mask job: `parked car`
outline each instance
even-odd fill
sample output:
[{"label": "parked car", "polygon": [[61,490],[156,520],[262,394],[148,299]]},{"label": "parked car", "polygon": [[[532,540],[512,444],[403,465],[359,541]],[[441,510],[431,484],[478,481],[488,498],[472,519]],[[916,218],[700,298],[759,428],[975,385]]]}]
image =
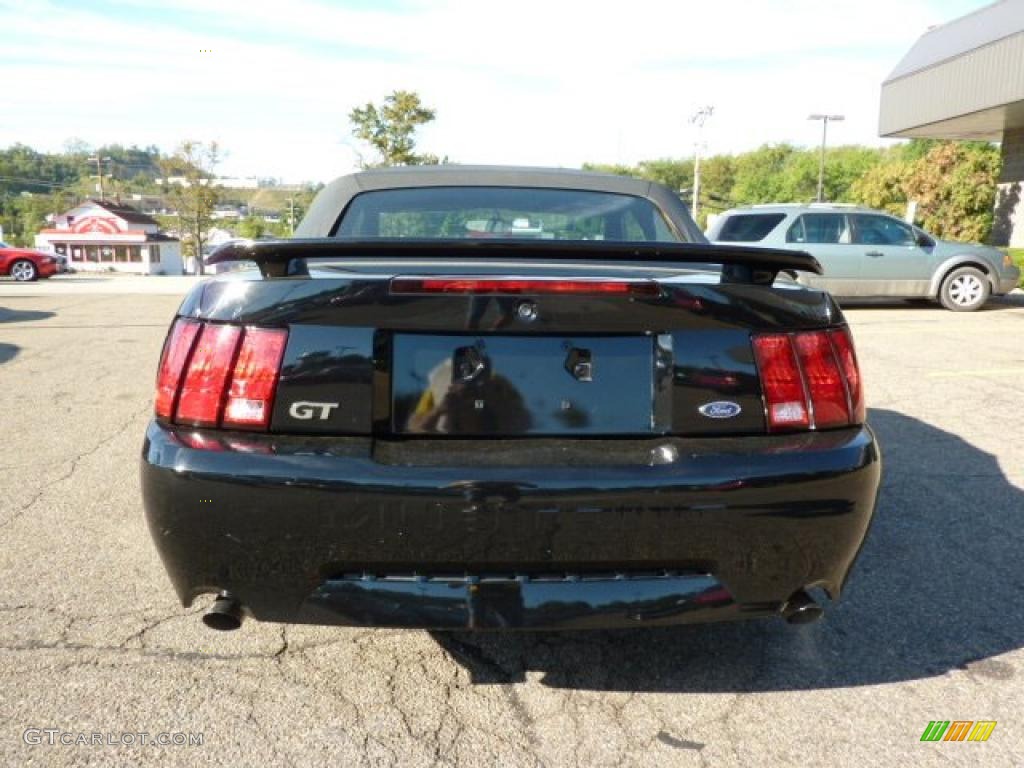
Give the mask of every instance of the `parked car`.
[{"label": "parked car", "polygon": [[830,294],[776,278],[781,269],[820,273],[816,259],[802,252],[708,245],[676,196],[664,186],[620,177],[558,170],[443,166],[370,171],[338,179],[320,192],[293,240],[227,244],[209,262],[252,261],[258,268],[220,274],[192,289],[170,327],[159,365],[154,418],[147,427],[142,455],[142,493],[149,529],[179,598],[186,607],[203,592],[220,595],[203,618],[212,629],[235,629],[246,615],[265,621],[450,629],[632,627],[768,616],[804,623],[821,615],[820,592],[838,599],[873,518],[882,464],[874,436],[865,422],[864,391],[849,328]]},{"label": "parked car", "polygon": [[47,278],[57,273],[59,266],[57,261],[53,256],[36,250],[13,247],[0,241],[0,276],[9,276],[20,282],[33,281],[39,278]]},{"label": "parked car", "polygon": [[1016,288],[1021,273],[1006,253],[988,246],[942,240],[889,214],[866,208],[834,204],[760,205],[726,211],[711,227],[706,235],[713,242],[809,251],[825,268],[824,276],[801,274],[798,279],[804,284],[825,289],[838,297],[890,297],[936,299],[947,309],[966,312],[980,308],[991,295],[1002,295]]}]

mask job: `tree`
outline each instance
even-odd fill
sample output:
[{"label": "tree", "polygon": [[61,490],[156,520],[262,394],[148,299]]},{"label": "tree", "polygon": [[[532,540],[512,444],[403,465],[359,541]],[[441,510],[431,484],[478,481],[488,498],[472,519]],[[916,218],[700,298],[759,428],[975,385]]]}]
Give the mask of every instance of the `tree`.
[{"label": "tree", "polygon": [[382,106],[378,107],[369,101],[364,107],[355,108],[350,112],[349,117],[355,137],[370,144],[380,154],[380,161],[375,163],[361,162],[362,167],[435,164],[439,161],[434,155],[418,155],[415,151],[415,133],[417,128],[435,120],[435,110],[424,107],[418,94],[411,91],[396,90],[386,97]]},{"label": "tree", "polygon": [[[182,143],[173,156],[159,160],[163,179],[163,189],[169,204],[177,210],[182,247],[184,255],[193,257],[199,274],[204,274],[203,251],[212,222],[212,215],[222,190],[215,182],[214,170],[219,161],[219,145],[215,142],[205,143],[189,140]],[[169,183],[169,177],[181,177],[182,183]]]},{"label": "tree", "polygon": [[637,170],[641,178],[657,182],[665,185],[675,192],[693,186],[694,160],[690,158],[682,159],[662,158],[653,160],[642,161],[637,165]]},{"label": "tree", "polygon": [[992,145],[979,146],[953,142],[948,142],[930,149],[914,166],[913,172],[905,183],[907,198],[918,201],[918,216],[924,228],[941,237],[956,240],[980,242],[987,238],[992,227],[997,184],[1001,163],[999,151]]},{"label": "tree", "polygon": [[622,164],[594,163],[586,162],[582,166],[583,170],[617,175],[622,176],[639,176],[639,171],[635,167]]},{"label": "tree", "polygon": [[884,210],[896,215],[902,216],[906,210],[907,200],[905,183],[913,171],[913,163],[897,159],[890,159],[871,168],[854,181],[850,189],[850,200],[878,210]]},{"label": "tree", "polygon": [[905,212],[908,201],[917,202],[917,219],[925,229],[940,237],[956,240],[983,242],[992,229],[997,182],[1001,163],[999,152],[993,145],[982,142],[919,142],[915,141],[898,148],[887,157],[887,161],[868,170],[850,187],[853,201],[901,215]]},{"label": "tree", "polygon": [[261,217],[250,215],[240,220],[237,229],[237,234],[242,237],[254,240],[264,236],[267,231],[267,224]]}]

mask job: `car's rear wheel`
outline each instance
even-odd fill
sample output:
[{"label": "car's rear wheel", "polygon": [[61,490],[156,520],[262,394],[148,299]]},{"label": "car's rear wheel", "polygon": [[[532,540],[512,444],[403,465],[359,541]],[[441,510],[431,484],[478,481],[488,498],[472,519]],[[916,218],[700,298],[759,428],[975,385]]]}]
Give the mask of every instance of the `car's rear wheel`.
[{"label": "car's rear wheel", "polygon": [[985,274],[980,270],[974,267],[960,267],[950,272],[943,281],[939,297],[942,304],[946,309],[954,311],[973,311],[982,306],[988,298],[991,290],[990,284]]},{"label": "car's rear wheel", "polygon": [[11,276],[17,281],[26,282],[35,280],[38,276],[38,272],[36,267],[31,261],[22,259],[14,262],[10,271]]}]

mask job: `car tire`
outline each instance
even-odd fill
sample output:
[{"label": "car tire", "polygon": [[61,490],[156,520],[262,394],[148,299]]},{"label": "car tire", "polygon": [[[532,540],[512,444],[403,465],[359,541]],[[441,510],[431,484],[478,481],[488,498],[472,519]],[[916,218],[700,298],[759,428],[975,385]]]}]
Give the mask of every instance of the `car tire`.
[{"label": "car tire", "polygon": [[974,311],[984,305],[991,293],[991,286],[986,274],[977,268],[967,266],[952,270],[944,279],[940,288],[939,297],[941,304],[947,309],[953,311]]},{"label": "car tire", "polygon": [[38,271],[35,265],[30,260],[24,259],[15,261],[11,266],[10,274],[16,281],[23,282],[28,282],[36,280],[38,276]]}]

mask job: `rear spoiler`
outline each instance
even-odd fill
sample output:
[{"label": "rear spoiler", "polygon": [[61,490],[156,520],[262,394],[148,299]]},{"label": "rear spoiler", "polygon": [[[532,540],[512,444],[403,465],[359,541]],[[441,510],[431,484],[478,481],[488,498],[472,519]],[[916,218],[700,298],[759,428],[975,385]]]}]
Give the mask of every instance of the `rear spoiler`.
[{"label": "rear spoiler", "polygon": [[546,261],[645,262],[663,265],[723,265],[723,278],[730,282],[770,284],[781,270],[795,270],[824,274],[821,264],[810,254],[800,251],[698,243],[650,243],[595,241],[484,239],[433,239],[381,238],[366,240],[320,238],[232,242],[220,246],[206,260],[207,265],[241,260],[255,262],[264,277],[307,276],[306,259],[382,260],[422,259],[426,257],[448,257],[479,261],[500,260]]}]

